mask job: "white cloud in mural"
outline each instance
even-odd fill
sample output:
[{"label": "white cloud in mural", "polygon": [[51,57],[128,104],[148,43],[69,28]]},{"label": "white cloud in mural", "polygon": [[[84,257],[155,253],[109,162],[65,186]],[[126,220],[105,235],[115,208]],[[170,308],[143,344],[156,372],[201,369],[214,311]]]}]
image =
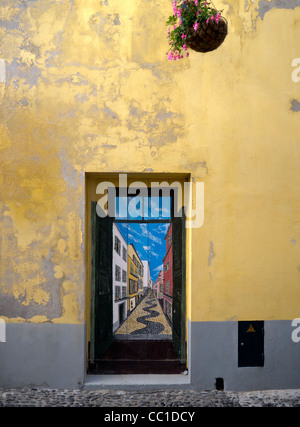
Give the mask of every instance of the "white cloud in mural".
[{"label": "white cloud in mural", "polygon": [[160,244],[162,243],[161,239],[157,237],[148,230],[147,224],[140,224],[141,230],[142,235],[148,238],[154,242]]},{"label": "white cloud in mural", "polygon": [[159,273],[159,271],[163,270],[163,264],[160,265],[153,269],[154,272]]}]

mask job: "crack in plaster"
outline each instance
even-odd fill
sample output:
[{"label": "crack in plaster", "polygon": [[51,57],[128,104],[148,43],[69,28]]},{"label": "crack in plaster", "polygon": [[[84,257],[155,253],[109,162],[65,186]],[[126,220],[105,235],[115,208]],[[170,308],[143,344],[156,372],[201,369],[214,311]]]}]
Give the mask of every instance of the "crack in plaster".
[{"label": "crack in plaster", "polygon": [[213,248],[213,243],[214,242],[210,241],[210,251],[208,261],[208,266],[212,265],[211,264],[212,259],[216,256],[215,255]]}]

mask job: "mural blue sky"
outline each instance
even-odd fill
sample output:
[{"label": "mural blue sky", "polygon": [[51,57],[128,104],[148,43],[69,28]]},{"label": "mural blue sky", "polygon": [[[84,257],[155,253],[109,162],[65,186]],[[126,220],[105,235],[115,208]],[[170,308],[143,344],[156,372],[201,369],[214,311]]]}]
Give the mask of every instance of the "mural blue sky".
[{"label": "mural blue sky", "polygon": [[163,223],[156,223],[146,222],[142,223],[132,222],[118,222],[117,218],[125,220],[128,219],[132,221],[137,220],[167,220],[171,218],[171,200],[170,196],[151,197],[138,195],[139,196],[116,197],[115,212],[116,222],[127,244],[133,244],[141,260],[149,260],[151,278],[154,282],[163,266],[163,260],[166,250],[165,236],[169,226],[169,222]]},{"label": "mural blue sky", "polygon": [[164,255],[165,257],[166,247],[165,236],[169,226],[169,223],[120,223],[116,222],[124,238],[128,244],[133,244],[139,255],[142,261],[148,259],[150,267],[151,279],[155,282],[156,279],[159,272],[162,268]]}]

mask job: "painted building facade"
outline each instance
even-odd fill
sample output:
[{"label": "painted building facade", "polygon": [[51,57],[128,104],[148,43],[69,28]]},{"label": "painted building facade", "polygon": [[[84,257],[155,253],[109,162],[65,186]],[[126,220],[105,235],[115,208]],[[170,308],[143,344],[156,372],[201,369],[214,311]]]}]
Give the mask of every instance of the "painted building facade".
[{"label": "painted building facade", "polygon": [[127,317],[127,243],[124,238],[117,225],[114,222],[113,227],[113,295],[113,333],[118,328]]},{"label": "painted building facade", "polygon": [[135,248],[131,242],[128,246],[128,265],[127,269],[128,273],[128,310],[131,311],[134,309],[143,296],[143,265]]},{"label": "painted building facade", "polygon": [[150,265],[148,260],[142,260],[143,268],[143,283],[144,295],[145,295],[150,292],[150,291],[152,288],[152,282],[150,274]]},{"label": "painted building facade", "polygon": [[156,296],[160,302],[163,307],[163,295],[164,291],[163,270],[161,270],[158,275],[157,277],[153,288]]},{"label": "painted building facade", "polygon": [[163,262],[163,309],[170,322],[172,323],[173,299],[173,262],[172,239],[172,225],[171,223],[165,236],[166,246],[166,253]]},{"label": "painted building facade", "polygon": [[[300,101],[300,0],[294,0],[220,0],[214,2],[228,21],[229,33],[222,47],[208,54],[192,52],[187,60],[169,62],[166,58],[167,44],[165,21],[173,10],[169,0],[147,2],[143,0],[38,1],[5,0],[1,9],[0,98],[1,202],[0,317],[5,329],[5,341],[0,342],[0,387],[40,386],[55,388],[81,387],[90,381],[87,371],[88,338],[93,330],[91,304],[92,254],[91,202],[100,200],[99,185],[104,182],[118,183],[120,172],[128,175],[128,186],[142,180],[148,189],[152,182],[190,183],[193,207],[196,211],[196,183],[204,184],[204,220],[198,227],[186,228],[185,245],[184,291],[181,295],[184,307],[188,374],[179,376],[178,383],[193,388],[213,389],[217,378],[223,378],[225,389],[232,390],[299,388],[300,335],[297,331],[300,294],[300,171],[299,167]],[[264,360],[253,363],[243,359],[242,345],[257,333],[264,338],[248,345],[263,350]],[[99,386],[107,387],[99,377]]]}]

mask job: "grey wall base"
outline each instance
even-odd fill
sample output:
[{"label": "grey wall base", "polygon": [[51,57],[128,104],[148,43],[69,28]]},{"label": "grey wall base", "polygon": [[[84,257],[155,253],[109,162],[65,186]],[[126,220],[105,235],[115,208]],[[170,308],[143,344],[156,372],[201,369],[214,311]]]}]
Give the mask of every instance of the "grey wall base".
[{"label": "grey wall base", "polygon": [[27,323],[18,323],[14,324],[8,323],[6,326],[6,342],[0,342],[0,388],[8,387],[12,388],[27,387],[56,388],[72,388],[77,389],[83,384],[85,371],[85,325],[59,324],[43,323],[39,324]]},{"label": "grey wall base", "polygon": [[189,376],[178,378],[163,375],[156,379],[152,376],[142,375],[142,383],[135,377],[123,375],[119,383],[118,376],[113,376],[113,382],[108,378],[99,376],[91,382],[91,377],[86,376],[86,362],[85,358],[86,342],[85,325],[56,324],[46,323],[42,324],[22,323],[6,324],[6,342],[0,342],[0,388],[38,387],[62,389],[78,389],[90,382],[95,389],[110,386],[146,388],[179,387],[204,390],[210,390],[215,389],[216,378],[224,378],[224,390],[237,391],[300,388],[300,343],[293,342],[291,338],[292,331],[291,320],[286,321],[265,321],[265,362],[264,367],[247,368],[238,368],[238,323],[233,321],[223,322],[189,322],[188,333]]},{"label": "grey wall base", "polygon": [[295,389],[300,388],[300,372],[299,368],[300,358],[300,343],[293,342],[291,336],[293,330],[290,319],[286,321],[266,321],[264,325],[265,330],[264,339],[264,349],[265,359],[263,367],[238,367],[238,322],[189,322],[189,336],[190,346],[189,361],[191,384],[192,388],[207,389],[215,389],[216,378],[224,378],[224,390],[239,391],[277,389]]}]

